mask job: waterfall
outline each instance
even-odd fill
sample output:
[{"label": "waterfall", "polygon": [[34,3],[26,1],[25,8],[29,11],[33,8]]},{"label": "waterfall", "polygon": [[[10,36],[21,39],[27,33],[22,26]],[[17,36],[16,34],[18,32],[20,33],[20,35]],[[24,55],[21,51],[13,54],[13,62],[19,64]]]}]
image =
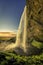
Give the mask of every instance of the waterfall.
[{"label": "waterfall", "polygon": [[26,41],[26,36],[27,30],[26,32],[27,27],[26,16],[26,5],[25,7],[21,17],[19,26],[16,39],[16,46],[19,47],[23,48],[25,51]]}]

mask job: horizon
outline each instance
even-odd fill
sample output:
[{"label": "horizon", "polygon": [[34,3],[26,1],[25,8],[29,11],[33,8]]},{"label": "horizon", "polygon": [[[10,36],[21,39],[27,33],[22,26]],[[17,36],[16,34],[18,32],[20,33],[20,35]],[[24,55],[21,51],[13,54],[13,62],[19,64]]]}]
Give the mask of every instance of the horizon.
[{"label": "horizon", "polygon": [[0,38],[7,37],[15,37],[16,35],[16,33],[12,32],[0,32]]}]

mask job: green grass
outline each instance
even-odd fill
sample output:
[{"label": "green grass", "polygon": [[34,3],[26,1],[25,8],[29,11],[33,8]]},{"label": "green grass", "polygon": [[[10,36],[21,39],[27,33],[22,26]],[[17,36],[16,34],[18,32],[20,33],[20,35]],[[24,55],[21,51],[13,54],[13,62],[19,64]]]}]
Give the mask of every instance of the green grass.
[{"label": "green grass", "polygon": [[32,45],[35,47],[39,48],[39,49],[43,47],[43,43],[33,40]]},{"label": "green grass", "polygon": [[[43,53],[42,53],[39,55],[26,56],[22,56],[14,54],[14,53],[2,52],[1,51],[0,56],[3,55],[5,56],[5,58],[1,57],[0,60],[0,65],[43,65]],[[13,61],[12,62],[12,60],[13,60]]]}]

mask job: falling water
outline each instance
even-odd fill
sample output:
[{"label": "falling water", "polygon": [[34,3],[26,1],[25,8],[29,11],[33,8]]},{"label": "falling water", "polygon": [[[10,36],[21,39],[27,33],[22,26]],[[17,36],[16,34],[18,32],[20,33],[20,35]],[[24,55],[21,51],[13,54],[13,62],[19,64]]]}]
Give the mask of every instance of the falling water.
[{"label": "falling water", "polygon": [[17,47],[19,47],[23,48],[24,51],[26,51],[26,36],[27,30],[26,32],[27,27],[26,16],[26,5],[25,7],[21,17],[19,26],[17,36],[16,43]]}]

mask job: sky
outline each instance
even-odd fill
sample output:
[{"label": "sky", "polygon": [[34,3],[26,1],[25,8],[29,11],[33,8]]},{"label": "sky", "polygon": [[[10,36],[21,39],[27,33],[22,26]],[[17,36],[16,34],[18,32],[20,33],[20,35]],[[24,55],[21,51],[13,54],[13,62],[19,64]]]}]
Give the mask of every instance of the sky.
[{"label": "sky", "polygon": [[0,32],[6,32],[13,31],[17,31],[18,29],[19,24],[20,22],[20,18],[21,16],[26,3],[26,1],[24,0],[0,0]]}]

